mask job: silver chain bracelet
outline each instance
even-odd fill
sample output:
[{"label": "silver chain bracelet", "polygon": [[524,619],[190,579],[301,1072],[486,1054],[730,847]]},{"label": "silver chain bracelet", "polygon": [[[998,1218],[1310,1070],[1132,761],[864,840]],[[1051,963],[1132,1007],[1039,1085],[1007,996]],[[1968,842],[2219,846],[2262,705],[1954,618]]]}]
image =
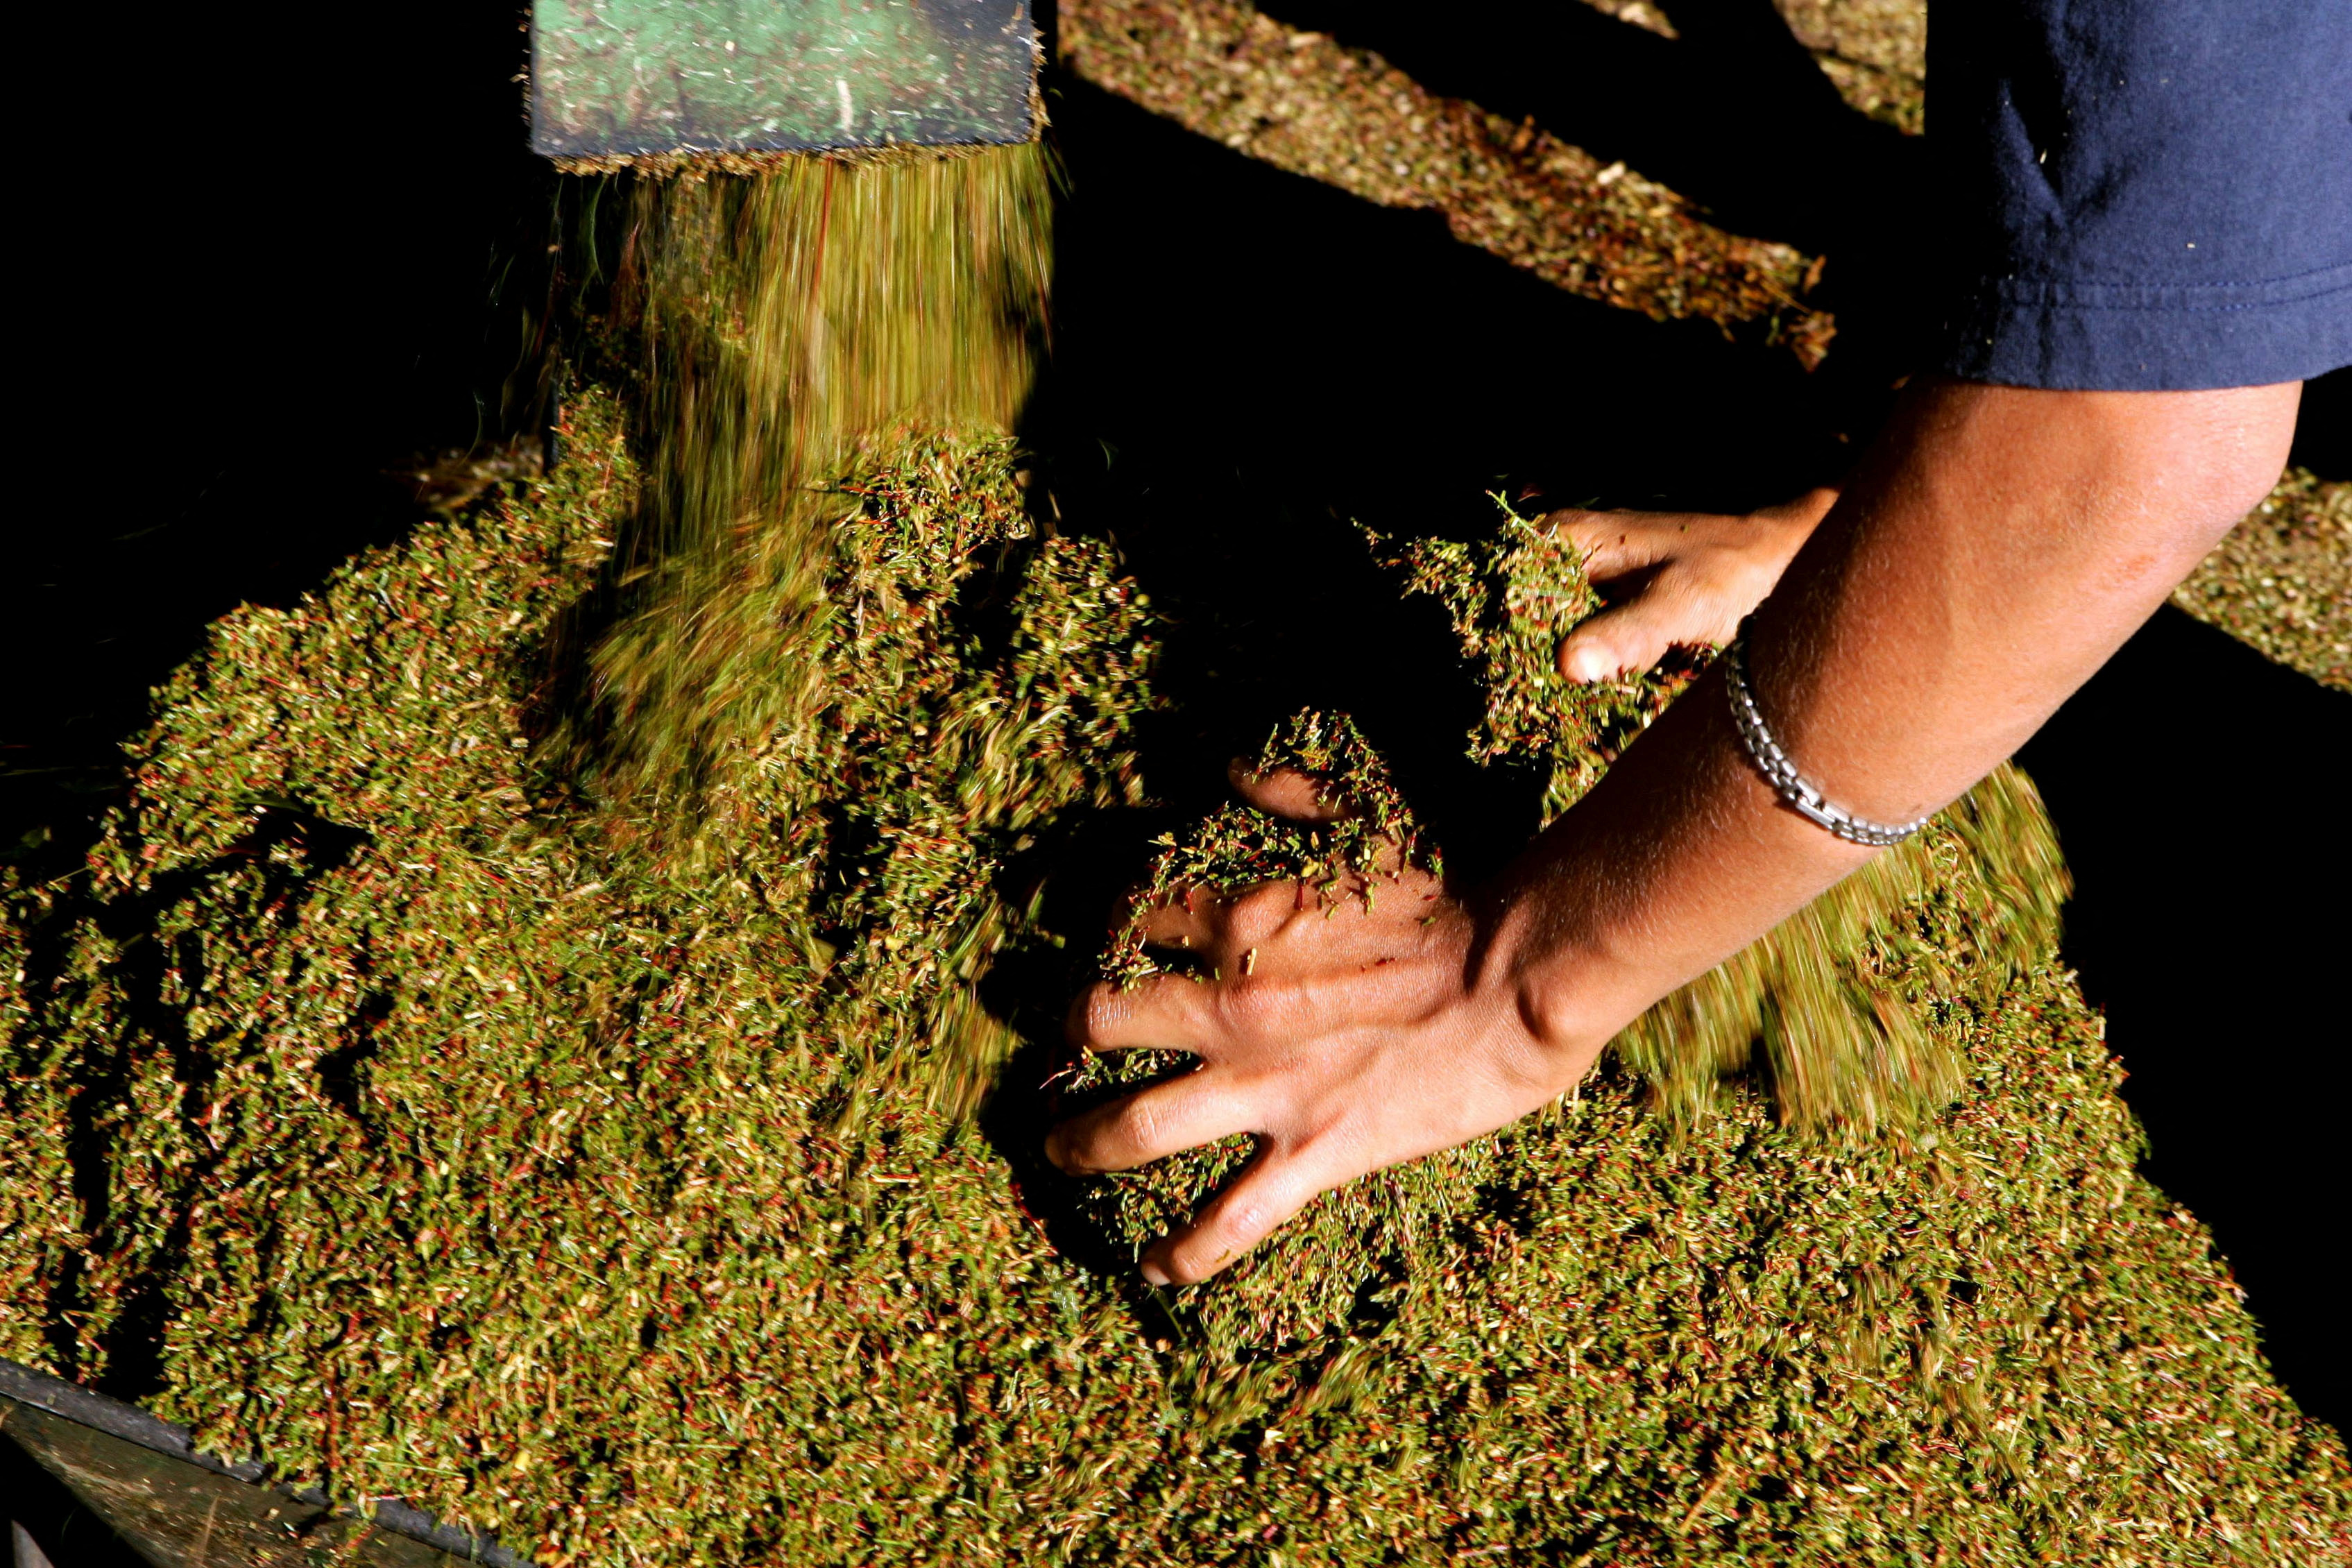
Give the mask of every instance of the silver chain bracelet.
[{"label": "silver chain bracelet", "polygon": [[1769,732],[1749,684],[1746,656],[1751,618],[1743,620],[1724,658],[1729,704],[1734,722],[1748,756],[1786,805],[1841,839],[1869,847],[1892,847],[1916,833],[1927,822],[1926,817],[1895,827],[1862,820],[1827,801],[1821,792],[1800,776],[1795,765]]}]

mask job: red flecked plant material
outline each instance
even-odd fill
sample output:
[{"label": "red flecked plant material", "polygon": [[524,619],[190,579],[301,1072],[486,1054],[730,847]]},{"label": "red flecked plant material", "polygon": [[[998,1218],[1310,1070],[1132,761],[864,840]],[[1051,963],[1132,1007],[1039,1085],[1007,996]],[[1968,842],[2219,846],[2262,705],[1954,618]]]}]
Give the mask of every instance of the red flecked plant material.
[{"label": "red flecked plant material", "polygon": [[821,701],[722,782],[717,831],[689,860],[610,828],[530,747],[551,635],[593,586],[635,482],[610,402],[578,396],[554,472],[362,558],[300,605],[237,611],[165,689],[129,756],[130,793],[78,871],[0,886],[0,1352],[85,1381],[152,1365],[152,1405],[201,1440],[347,1500],[395,1495],[558,1564],[1069,1563],[1599,1563],[2308,1564],[2352,1559],[2352,1474],[2336,1436],[2300,1416],[2261,1360],[2256,1330],[2203,1231],[2142,1179],[2116,1066],[2044,929],[2006,917],[1982,858],[1939,836],[1933,877],[1885,928],[1880,993],[1955,1042],[1957,1096],[1916,1126],[1824,1135],[1784,1116],[1769,1077],[1732,1073],[1697,1115],[1664,1116],[1636,1062],[1615,1060],[1561,1104],[1475,1145],[1329,1195],[1219,1283],[1159,1297],[1115,1264],[1202,1173],[1155,1166],[1094,1220],[996,1113],[1016,1035],[973,984],[1085,935],[1044,928],[1013,868],[1038,836],[1147,792],[1133,731],[1149,708],[1157,624],[1104,544],[1032,530],[1009,443],[914,437],[877,444],[827,493]]},{"label": "red flecked plant material", "polygon": [[1345,47],[1325,34],[1295,31],[1249,6],[1223,0],[1071,0],[1060,9],[1062,61],[1076,74],[1245,154],[1384,205],[1438,211],[1455,235],[1568,291],[1661,320],[1696,319],[1785,342],[1809,369],[1822,361],[1836,331],[1832,318],[1803,302],[1819,276],[1819,262],[1779,242],[1735,235],[1706,221],[1687,200],[1619,163],[1608,165],[1529,123],[1513,123],[1468,102],[1433,95],[1374,53]]}]

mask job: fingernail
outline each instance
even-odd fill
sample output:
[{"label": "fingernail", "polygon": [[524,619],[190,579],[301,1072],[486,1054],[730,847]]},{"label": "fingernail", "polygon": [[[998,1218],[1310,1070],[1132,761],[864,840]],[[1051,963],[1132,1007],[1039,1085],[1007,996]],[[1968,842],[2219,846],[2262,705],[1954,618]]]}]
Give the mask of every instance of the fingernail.
[{"label": "fingernail", "polygon": [[1565,673],[1570,680],[1580,683],[1591,683],[1603,679],[1617,673],[1617,665],[1604,651],[1588,647],[1575,649],[1565,661]]},{"label": "fingernail", "polygon": [[1166,1288],[1171,1282],[1171,1277],[1156,1263],[1147,1260],[1139,1264],[1139,1273],[1147,1283],[1155,1288]]}]

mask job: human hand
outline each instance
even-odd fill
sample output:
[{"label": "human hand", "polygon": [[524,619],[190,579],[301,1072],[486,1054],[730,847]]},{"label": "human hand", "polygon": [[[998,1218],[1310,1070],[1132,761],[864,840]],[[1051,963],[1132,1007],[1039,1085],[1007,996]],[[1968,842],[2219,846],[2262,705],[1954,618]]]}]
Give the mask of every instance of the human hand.
[{"label": "human hand", "polygon": [[1672,512],[1559,510],[1545,515],[1540,523],[1579,546],[1587,575],[1596,585],[1619,585],[1621,602],[1584,621],[1562,639],[1558,654],[1559,673],[1576,682],[1590,682],[1651,668],[1671,647],[1728,644],[1742,619],[1770,593],[1787,565],[1835,500],[1838,492],[1822,488],[1786,504],[1746,515]]},{"label": "human hand", "polygon": [[[1257,1135],[1256,1155],[1188,1224],[1146,1248],[1139,1269],[1153,1285],[1196,1283],[1227,1266],[1323,1192],[1372,1171],[1457,1144],[1510,1122],[1569,1089],[1591,1066],[1604,1040],[1562,1027],[1532,1003],[1503,907],[1482,908],[1454,896],[1437,879],[1390,856],[1381,868],[1326,893],[1291,880],[1219,898],[1196,891],[1148,912],[1147,941],[1199,955],[1211,968],[1206,979],[1162,973],[1129,990],[1100,984],[1080,997],[1069,1016],[1072,1041],[1084,1049],[1179,1048],[1201,1058],[1194,1070],[1077,1115],[1048,1134],[1047,1157],[1074,1175],[1128,1169],[1239,1132]],[[1282,769],[1258,779],[1236,773],[1235,785],[1258,808],[1308,820],[1333,815],[1305,774]]]}]

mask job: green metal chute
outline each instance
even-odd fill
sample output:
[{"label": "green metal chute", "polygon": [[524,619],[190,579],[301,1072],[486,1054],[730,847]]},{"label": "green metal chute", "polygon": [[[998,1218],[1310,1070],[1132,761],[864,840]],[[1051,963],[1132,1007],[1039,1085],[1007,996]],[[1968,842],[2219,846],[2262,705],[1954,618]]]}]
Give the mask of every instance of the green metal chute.
[{"label": "green metal chute", "polygon": [[540,153],[567,159],[1018,142],[1035,135],[1034,83],[1038,48],[1028,0],[535,0],[532,17],[532,143]]}]

